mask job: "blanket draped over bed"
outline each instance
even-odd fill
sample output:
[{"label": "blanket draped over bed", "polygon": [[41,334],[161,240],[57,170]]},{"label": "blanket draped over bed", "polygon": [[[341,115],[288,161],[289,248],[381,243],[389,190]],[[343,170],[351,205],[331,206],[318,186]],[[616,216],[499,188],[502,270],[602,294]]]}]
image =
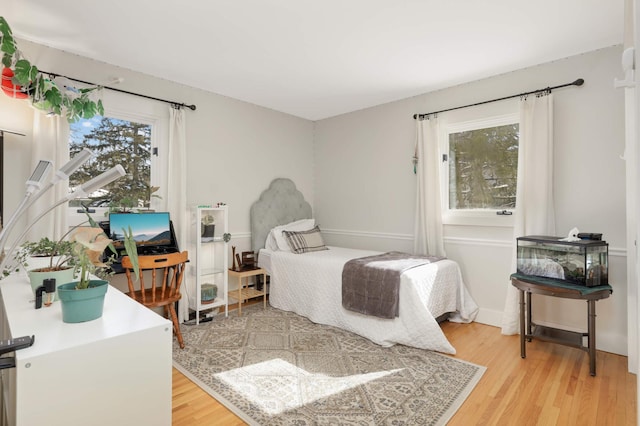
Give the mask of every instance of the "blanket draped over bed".
[{"label": "blanket draped over bed", "polygon": [[258,255],[258,265],[266,269],[270,276],[269,293],[269,303],[276,308],[297,313],[317,323],[333,326],[362,336],[381,346],[399,344],[451,354],[455,354],[455,350],[442,331],[436,319],[446,313],[449,321],[462,322],[472,322],[478,313],[478,308],[465,286],[458,264],[449,258],[407,269],[400,274],[399,317],[381,318],[347,310],[342,305],[342,275],[345,263],[353,259],[383,254],[379,251],[361,250],[332,246],[327,250],[297,254],[277,246],[265,249],[265,243],[273,227],[285,225],[298,220],[312,218],[311,208],[293,182],[285,178],[277,178],[272,181],[269,187],[251,207],[251,225],[252,247]]},{"label": "blanket draped over bed", "polygon": [[430,256],[420,256],[399,252],[387,252],[382,254],[353,259],[347,262],[344,266],[342,274],[342,304],[345,309],[382,318],[392,319],[399,316],[399,303],[400,277],[403,272],[412,268],[441,260],[444,257]]}]

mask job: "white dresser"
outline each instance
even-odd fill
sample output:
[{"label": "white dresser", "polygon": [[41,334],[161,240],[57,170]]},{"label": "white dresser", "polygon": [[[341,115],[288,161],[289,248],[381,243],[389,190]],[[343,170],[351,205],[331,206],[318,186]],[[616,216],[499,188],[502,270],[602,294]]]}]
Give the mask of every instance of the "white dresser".
[{"label": "white dresser", "polygon": [[106,295],[103,316],[97,320],[75,324],[63,323],[60,302],[54,302],[51,306],[34,309],[34,299],[28,279],[24,272],[0,280],[0,339],[36,335],[33,346],[15,352],[16,367],[0,370],[2,381],[2,424],[22,426],[45,425],[110,425],[170,425],[172,405],[172,323],[110,286]]}]

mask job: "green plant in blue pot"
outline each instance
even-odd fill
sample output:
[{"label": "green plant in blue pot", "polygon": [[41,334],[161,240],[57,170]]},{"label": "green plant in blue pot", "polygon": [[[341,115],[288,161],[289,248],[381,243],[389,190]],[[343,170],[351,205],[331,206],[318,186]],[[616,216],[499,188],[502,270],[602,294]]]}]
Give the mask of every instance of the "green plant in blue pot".
[{"label": "green plant in blue pot", "polygon": [[79,271],[78,281],[63,284],[58,286],[58,296],[61,302],[63,322],[68,323],[74,323],[90,321],[102,316],[104,300],[108,287],[108,281],[103,279],[93,279],[109,267],[101,258],[104,251],[112,242],[100,228],[88,227],[78,227],[69,238],[73,245],[73,251],[76,258],[76,266]]},{"label": "green plant in blue pot", "polygon": [[[68,323],[76,323],[94,320],[102,316],[104,300],[108,287],[108,281],[104,279],[98,279],[94,277],[103,277],[110,273],[109,263],[103,262],[103,254],[112,242],[100,227],[77,227],[68,239],[73,245],[73,251],[76,259],[75,264],[79,271],[78,281],[63,284],[58,286],[58,295],[61,302],[63,322]],[[137,251],[134,252],[132,261],[137,265]]]}]

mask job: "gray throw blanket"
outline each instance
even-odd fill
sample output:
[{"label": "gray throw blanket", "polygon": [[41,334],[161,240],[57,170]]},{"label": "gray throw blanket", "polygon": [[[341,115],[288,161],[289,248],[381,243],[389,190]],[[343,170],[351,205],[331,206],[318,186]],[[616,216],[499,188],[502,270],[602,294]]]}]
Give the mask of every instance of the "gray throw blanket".
[{"label": "gray throw blanket", "polygon": [[388,252],[382,254],[353,259],[347,262],[344,266],[342,274],[342,305],[346,309],[368,315],[391,319],[399,316],[399,298],[400,276],[406,270],[443,259],[443,257],[414,255],[398,252]]}]

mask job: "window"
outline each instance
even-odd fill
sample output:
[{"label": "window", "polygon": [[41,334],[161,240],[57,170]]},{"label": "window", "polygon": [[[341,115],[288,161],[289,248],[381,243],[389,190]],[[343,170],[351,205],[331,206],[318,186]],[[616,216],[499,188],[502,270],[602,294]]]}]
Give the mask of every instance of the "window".
[{"label": "window", "polygon": [[84,148],[89,148],[94,152],[95,156],[79,170],[70,177],[69,186],[71,190],[115,165],[120,164],[125,168],[127,175],[123,177],[90,195],[88,199],[75,200],[69,206],[78,208],[82,205],[96,207],[123,206],[129,208],[149,208],[152,193],[151,176],[151,140],[152,126],[149,124],[108,117],[97,116],[91,119],[82,119],[70,125],[69,149],[71,158]]},{"label": "window", "polygon": [[96,221],[105,220],[111,204],[124,204],[132,209],[147,208],[163,210],[167,186],[167,160],[168,132],[169,111],[165,104],[114,92],[106,91],[103,96],[105,108],[105,116],[79,121],[70,125],[69,146],[71,157],[85,147],[91,149],[96,156],[70,177],[69,186],[71,190],[91,178],[118,164],[123,166],[127,174],[106,187],[90,195],[89,199],[73,200],[69,202],[68,221],[70,226],[84,222],[87,218],[80,208],[81,204],[89,207],[92,211],[91,215]]},{"label": "window", "polygon": [[516,208],[516,197],[519,139],[519,125],[517,113],[483,119],[445,125],[441,136],[444,141],[443,152],[443,202],[445,223],[456,217],[491,217],[504,210],[510,211]]}]

